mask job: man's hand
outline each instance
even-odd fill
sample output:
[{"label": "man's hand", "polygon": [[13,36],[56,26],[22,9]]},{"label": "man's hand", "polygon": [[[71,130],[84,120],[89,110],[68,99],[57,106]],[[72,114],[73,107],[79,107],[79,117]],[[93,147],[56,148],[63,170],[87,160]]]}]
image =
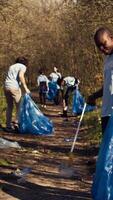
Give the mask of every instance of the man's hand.
[{"label": "man's hand", "polygon": [[31,93],[29,89],[27,87],[26,89],[26,93],[29,94]]},{"label": "man's hand", "polygon": [[95,106],[96,104],[96,100],[93,95],[90,95],[87,99],[87,104],[92,105],[90,106]]}]

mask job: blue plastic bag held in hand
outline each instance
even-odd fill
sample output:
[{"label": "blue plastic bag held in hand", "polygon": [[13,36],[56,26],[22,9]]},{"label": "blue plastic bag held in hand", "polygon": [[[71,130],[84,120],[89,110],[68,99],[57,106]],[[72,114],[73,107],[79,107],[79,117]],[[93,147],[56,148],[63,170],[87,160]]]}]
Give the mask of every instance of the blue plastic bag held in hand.
[{"label": "blue plastic bag held in hand", "polygon": [[19,116],[19,129],[20,133],[24,133],[39,134],[39,135],[46,134],[52,134],[53,130],[54,130],[52,121],[51,121],[45,116],[43,114],[39,109],[37,106],[28,94],[25,94],[21,102]]},{"label": "blue plastic bag held in hand", "polygon": [[93,200],[113,200],[113,113],[112,116],[110,118],[104,134],[100,148],[97,162],[96,167],[96,171],[93,182],[92,191]]},{"label": "blue plastic bag held in hand", "polygon": [[49,86],[49,90],[47,94],[47,99],[51,101],[54,99],[57,93],[57,83],[52,81],[51,80],[48,84]]},{"label": "blue plastic bag held in hand", "polygon": [[[75,114],[81,114],[85,103],[85,99],[84,98],[81,94],[78,89],[76,89],[74,94],[73,99],[72,112]],[[96,106],[86,105],[85,113],[86,112],[92,111],[97,108],[96,107]]]}]

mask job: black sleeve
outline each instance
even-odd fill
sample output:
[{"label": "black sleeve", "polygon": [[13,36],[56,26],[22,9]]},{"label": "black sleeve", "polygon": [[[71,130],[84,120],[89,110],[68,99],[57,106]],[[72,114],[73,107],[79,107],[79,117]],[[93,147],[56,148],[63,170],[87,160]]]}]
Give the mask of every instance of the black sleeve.
[{"label": "black sleeve", "polygon": [[87,98],[87,104],[95,106],[96,104],[96,99],[97,99],[103,96],[103,87],[91,95]]},{"label": "black sleeve", "polygon": [[94,99],[95,99],[99,98],[103,96],[103,87],[91,95]]}]

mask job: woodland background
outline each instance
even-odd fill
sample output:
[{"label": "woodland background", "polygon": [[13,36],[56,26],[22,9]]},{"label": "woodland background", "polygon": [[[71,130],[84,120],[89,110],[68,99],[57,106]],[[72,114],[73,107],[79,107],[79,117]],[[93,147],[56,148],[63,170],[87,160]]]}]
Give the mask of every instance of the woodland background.
[{"label": "woodland background", "polygon": [[93,39],[93,36],[96,29],[101,26],[106,26],[112,29],[113,19],[113,1],[111,0],[41,0],[0,0],[0,85],[3,86],[3,81],[9,65],[14,63],[16,57],[23,55],[29,59],[29,65],[27,73],[27,77],[29,86],[35,88],[37,83],[36,84],[36,79],[38,74],[38,70],[42,67],[44,67],[46,76],[53,70],[53,66],[57,66],[61,72],[64,76],[73,75],[77,76],[81,82],[80,86],[85,96],[101,87],[102,82],[103,78],[103,68],[102,64],[103,60],[103,56],[100,54],[95,46]]}]

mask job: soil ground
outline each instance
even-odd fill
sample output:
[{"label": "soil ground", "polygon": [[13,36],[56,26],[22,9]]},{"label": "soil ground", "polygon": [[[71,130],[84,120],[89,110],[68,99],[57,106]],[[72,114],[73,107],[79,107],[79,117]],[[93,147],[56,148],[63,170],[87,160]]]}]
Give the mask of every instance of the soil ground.
[{"label": "soil ground", "polygon": [[[72,144],[72,140],[76,131],[77,126],[78,118],[70,116],[68,122],[65,122],[63,118],[60,116],[59,112],[61,112],[61,106],[55,106],[50,104],[42,111],[53,121],[55,129],[53,135],[42,136],[24,135],[20,134],[8,133],[0,131],[0,136],[5,138],[9,140],[16,141],[21,145],[21,149],[10,148],[6,149],[1,149],[0,159],[7,162],[1,165],[0,166],[0,200],[65,200],[91,200],[91,190],[93,170],[94,170],[92,166],[88,166],[88,161],[93,158],[94,149],[92,152],[92,147],[89,146],[89,142],[86,139],[83,126],[81,126],[80,130],[71,160],[69,160],[69,152]],[[26,181],[24,182],[18,183],[17,177],[12,174],[17,169],[22,169],[26,167],[30,167],[32,170],[26,177]],[[62,171],[64,163],[69,164],[68,168]],[[70,169],[72,169],[72,173],[70,176]]]}]

